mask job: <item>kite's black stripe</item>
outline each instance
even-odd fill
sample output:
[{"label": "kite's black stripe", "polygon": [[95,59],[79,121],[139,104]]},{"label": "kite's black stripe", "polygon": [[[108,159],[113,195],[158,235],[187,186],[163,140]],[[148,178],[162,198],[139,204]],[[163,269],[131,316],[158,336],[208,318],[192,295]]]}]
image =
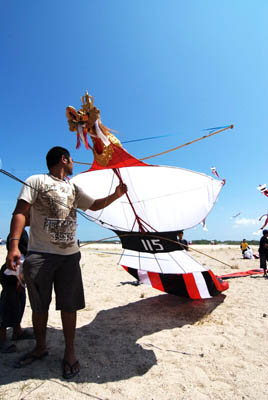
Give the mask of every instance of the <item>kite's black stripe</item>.
[{"label": "kite's black stripe", "polygon": [[185,282],[183,278],[183,274],[159,274],[162,284],[164,289],[167,293],[179,296],[188,298],[190,297],[186,287]]},{"label": "kite's black stripe", "polygon": [[209,294],[213,297],[219,294],[220,293],[217,289],[209,272],[207,271],[203,271],[202,274],[205,280]]},{"label": "kite's black stripe", "polygon": [[178,243],[177,239],[177,235],[178,231],[160,232],[147,232],[143,233],[139,232],[129,232],[116,230],[112,229],[119,237],[121,241],[123,249],[133,250],[133,251],[150,253],[154,254],[167,253],[178,250],[183,250],[183,247]]}]

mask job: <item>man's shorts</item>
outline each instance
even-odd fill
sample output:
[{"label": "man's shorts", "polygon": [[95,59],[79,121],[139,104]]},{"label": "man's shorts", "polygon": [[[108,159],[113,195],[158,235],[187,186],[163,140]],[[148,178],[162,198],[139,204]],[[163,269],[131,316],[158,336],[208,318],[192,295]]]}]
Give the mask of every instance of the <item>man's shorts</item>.
[{"label": "man's shorts", "polygon": [[56,298],[56,310],[61,310],[67,312],[74,312],[85,307],[84,293],[80,267],[79,263],[81,256],[80,252],[70,255],[61,255],[46,253],[29,252],[27,255],[23,265],[24,278],[27,286],[32,311],[36,313],[47,312],[52,298],[52,288],[54,283],[54,287]]},{"label": "man's shorts", "polygon": [[267,268],[267,258],[266,254],[264,254],[260,253],[260,268],[264,269],[265,271]]}]

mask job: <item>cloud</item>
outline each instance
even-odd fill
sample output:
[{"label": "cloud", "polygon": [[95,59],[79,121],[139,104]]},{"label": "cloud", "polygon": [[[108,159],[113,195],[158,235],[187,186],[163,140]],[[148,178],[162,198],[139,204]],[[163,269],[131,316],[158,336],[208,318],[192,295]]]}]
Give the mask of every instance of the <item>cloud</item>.
[{"label": "cloud", "polygon": [[247,226],[256,225],[260,223],[258,220],[259,219],[241,218],[239,219],[238,219],[234,221],[234,225],[233,226],[237,228],[241,226]]}]

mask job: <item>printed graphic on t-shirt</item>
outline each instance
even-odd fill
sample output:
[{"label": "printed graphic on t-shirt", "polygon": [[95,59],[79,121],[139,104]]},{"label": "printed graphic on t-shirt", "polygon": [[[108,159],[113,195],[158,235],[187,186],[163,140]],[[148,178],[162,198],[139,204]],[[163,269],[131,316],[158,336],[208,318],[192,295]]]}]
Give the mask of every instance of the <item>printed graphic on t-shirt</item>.
[{"label": "printed graphic on t-shirt", "polygon": [[46,217],[44,220],[44,229],[48,234],[49,232],[51,240],[53,243],[60,242],[73,242],[75,238],[75,234],[74,236],[76,223],[74,220],[70,219],[62,219],[50,218]]},{"label": "printed graphic on t-shirt", "polygon": [[34,206],[39,213],[43,216],[43,231],[49,236],[51,244],[55,244],[62,248],[71,247],[75,242],[76,221],[75,190],[70,186],[65,184],[61,185],[57,184],[47,185],[42,185],[39,192]]}]

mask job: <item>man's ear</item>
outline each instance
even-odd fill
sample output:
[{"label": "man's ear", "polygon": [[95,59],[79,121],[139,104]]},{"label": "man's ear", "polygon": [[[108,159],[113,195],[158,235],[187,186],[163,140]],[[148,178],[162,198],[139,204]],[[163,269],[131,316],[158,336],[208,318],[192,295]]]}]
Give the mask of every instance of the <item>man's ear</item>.
[{"label": "man's ear", "polygon": [[60,162],[65,165],[68,164],[68,160],[66,156],[62,155],[61,158]]}]

